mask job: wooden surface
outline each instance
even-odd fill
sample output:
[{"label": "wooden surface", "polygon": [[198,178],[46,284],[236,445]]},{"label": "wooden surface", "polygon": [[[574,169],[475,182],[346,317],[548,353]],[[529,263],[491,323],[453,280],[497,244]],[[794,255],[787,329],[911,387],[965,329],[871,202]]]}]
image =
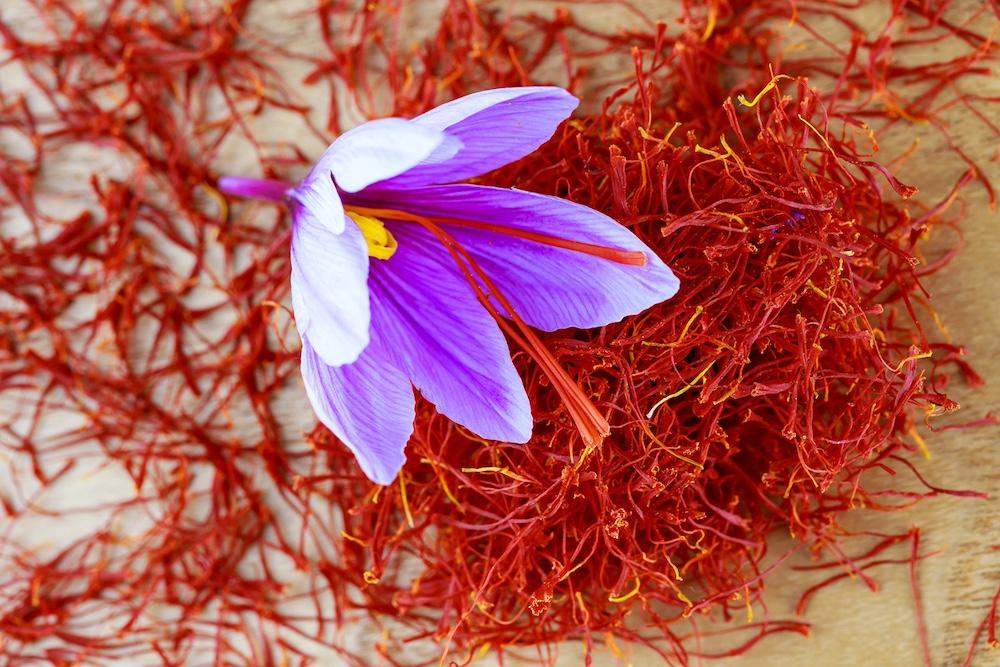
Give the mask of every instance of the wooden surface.
[{"label": "wooden surface", "polygon": [[[922,532],[922,550],[941,552],[921,563],[918,571],[933,664],[947,666],[961,664],[1000,580],[1000,526],[997,500],[982,501],[943,497],[927,500],[911,511],[891,514],[856,511],[847,521],[854,528],[898,533],[918,525]],[[873,570],[881,590],[874,594],[858,580],[847,580],[816,595],[804,619],[813,625],[810,638],[788,634],[767,638],[746,656],[713,664],[753,666],[776,665],[828,665],[891,666],[918,665],[922,660],[908,570],[905,566]],[[963,194],[969,208],[965,231],[969,245],[949,269],[926,281],[949,337],[968,347],[970,359],[989,384],[975,393],[957,382],[952,394],[965,408],[953,421],[978,419],[990,410],[1000,412],[1000,358],[1000,314],[995,293],[1000,277],[1000,238],[996,211],[988,209],[984,190],[974,186]],[[1000,476],[997,427],[926,435],[933,459],[921,468],[931,483],[945,487],[975,489],[993,494],[1000,492]],[[961,171],[937,135],[929,128],[910,125],[883,142],[886,156],[907,146],[918,135],[922,140],[920,152],[901,169],[902,180],[920,187],[922,201],[935,202],[945,195]],[[814,574],[794,571],[792,566],[810,562],[805,555],[793,558],[769,578],[766,601],[772,618],[795,618],[794,606],[801,591],[819,578]],[[314,0],[291,0],[270,5],[256,20],[272,35],[286,35],[301,50],[318,37],[304,22],[292,19],[297,10],[315,5]],[[1000,185],[996,143],[978,141],[965,110],[956,107],[946,119],[953,135],[976,161],[988,167],[992,181]],[[600,648],[596,664],[656,665],[660,661],[645,651],[619,645],[621,656]],[[618,7],[597,5],[589,9],[589,19],[604,25],[627,25],[632,19]],[[423,27],[433,24],[441,3],[421,0],[411,20],[415,42]],[[561,648],[560,665],[581,665],[579,642],[572,642]],[[236,145],[225,153],[221,167],[238,174],[244,152]],[[654,15],[672,19],[675,4],[649,0],[641,4]],[[979,646],[976,665],[1000,664],[1000,652]],[[262,118],[258,127],[264,136],[277,137],[290,129]],[[552,8],[552,3],[524,2],[518,8]],[[773,537],[776,551],[790,544],[783,535]],[[706,640],[703,646],[708,653],[726,642]],[[288,81],[301,81],[302,71],[287,71]],[[1000,95],[997,77],[983,83]],[[303,146],[318,155],[323,145]],[[309,101],[310,89],[303,88],[302,97]],[[302,413],[300,407],[289,408],[289,413]],[[488,655],[481,664],[495,664]]]}]

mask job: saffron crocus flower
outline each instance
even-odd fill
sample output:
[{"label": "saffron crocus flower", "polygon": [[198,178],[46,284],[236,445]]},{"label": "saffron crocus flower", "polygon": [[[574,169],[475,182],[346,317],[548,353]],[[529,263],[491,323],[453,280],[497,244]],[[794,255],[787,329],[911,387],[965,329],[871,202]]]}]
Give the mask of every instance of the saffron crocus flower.
[{"label": "saffron crocus flower", "polygon": [[524,157],[544,143],[579,102],[559,87],[524,87],[484,91],[447,103],[411,120],[388,118],[368,122],[343,134],[329,147],[310,174],[297,186],[263,180],[224,177],[218,185],[227,193],[286,203],[292,211],[292,305],[302,342],[301,369],[308,397],[319,419],[354,453],[364,473],[376,483],[390,484],[402,467],[415,416],[414,387],[444,415],[485,439],[523,444],[532,436],[532,418],[528,398],[514,367],[502,328],[533,354],[554,381],[586,441],[595,442],[609,431],[601,415],[544,349],[527,325],[548,331],[569,327],[591,328],[614,322],[673,296],[679,285],[674,275],[648,247],[616,221],[591,209],[562,199],[516,190],[457,183]]}]

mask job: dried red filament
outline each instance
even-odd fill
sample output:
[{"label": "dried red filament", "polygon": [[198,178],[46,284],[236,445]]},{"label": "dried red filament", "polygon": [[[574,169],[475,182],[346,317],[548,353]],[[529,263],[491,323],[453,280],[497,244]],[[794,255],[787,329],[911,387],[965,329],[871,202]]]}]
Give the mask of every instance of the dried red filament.
[{"label": "dried red filament", "polygon": [[[7,664],[306,664],[323,647],[358,665],[372,660],[348,653],[337,627],[383,626],[374,650],[389,664],[437,663],[442,645],[460,662],[489,647],[534,646],[544,662],[561,639],[642,641],[676,664],[699,654],[739,654],[770,633],[805,633],[807,623],[761,617],[759,595],[774,567],[764,565],[767,535],[778,528],[863,582],[880,562],[917,563],[916,537],[850,535],[839,519],[859,504],[892,510],[949,490],[870,491],[867,478],[888,469],[919,478],[915,420],[956,407],[943,393],[948,370],[980,383],[956,344],[939,341],[921,278],[947,264],[952,252],[919,264],[925,231],[960,231],[956,194],[972,181],[993,189],[943,123],[931,122],[970,169],[951,193],[922,207],[897,198],[914,194],[873,157],[872,142],[894,127],[916,127],[960,107],[982,120],[980,140],[997,141],[994,103],[957,85],[990,69],[989,6],[959,20],[947,3],[895,3],[880,26],[867,26],[843,3],[716,1],[622,31],[585,24],[585,1],[545,15],[498,15],[463,0],[448,2],[432,35],[411,33],[401,2],[372,3],[357,13],[330,1],[292,18],[324,44],[304,55],[263,35],[263,0],[197,4],[161,0],[105,3],[84,17],[70,0],[24,0],[25,25],[0,15],[6,67],[25,72],[25,92],[0,88],[0,315],[0,469],[5,531],[0,538],[0,652]],[[230,146],[250,146],[265,178],[300,178],[314,156],[297,131],[279,143],[258,141],[254,124],[284,113],[323,143],[342,129],[335,109],[350,105],[366,116],[415,115],[448,98],[488,87],[556,82],[585,97],[584,109],[535,155],[480,180],[577,200],[624,222],[680,274],[685,289],[668,304],[599,331],[537,335],[513,322],[506,331],[527,353],[515,352],[537,419],[535,439],[523,448],[479,442],[421,404],[406,469],[396,486],[375,490],[361,477],[349,453],[303,410],[280,409],[279,394],[300,395],[294,323],[288,311],[288,222],[276,206],[240,205],[231,212],[212,185]],[[306,67],[305,92],[320,87],[332,99],[323,130],[312,126],[308,101],[287,89],[278,67]],[[492,288],[446,233],[461,221],[429,221],[489,305],[503,311]],[[713,644],[701,615],[740,619],[730,645]],[[580,447],[579,432],[603,433],[602,419],[612,427],[600,448]],[[818,51],[787,49],[787,30],[797,30]],[[632,50],[635,72],[601,69]],[[58,178],[68,156],[81,155],[78,178]],[[995,641],[996,600],[978,634]],[[135,493],[79,502],[120,485]],[[97,522],[79,533],[50,529],[54,519],[79,527]],[[78,500],[69,511],[52,500],[60,491]],[[910,544],[909,558],[888,554]],[[79,206],[60,213],[53,200]]]}]

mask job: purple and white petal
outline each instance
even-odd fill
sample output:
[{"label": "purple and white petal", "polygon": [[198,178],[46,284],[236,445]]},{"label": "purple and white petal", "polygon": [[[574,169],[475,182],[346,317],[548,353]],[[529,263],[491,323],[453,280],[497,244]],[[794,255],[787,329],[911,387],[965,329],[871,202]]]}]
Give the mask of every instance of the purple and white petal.
[{"label": "purple and white petal", "polygon": [[408,170],[434,154],[451,156],[459,149],[460,142],[437,130],[415,125],[400,118],[386,118],[367,122],[344,133],[326,150],[310,173],[290,194],[304,207],[317,212],[324,211],[319,219],[336,235],[344,230],[343,207],[338,189],[347,192],[357,192],[376,182],[391,178]]},{"label": "purple and white petal", "polygon": [[568,327],[591,328],[618,321],[672,297],[678,289],[679,281],[665,264],[635,235],[616,221],[587,207],[558,198],[522,191],[470,185],[451,185],[380,194],[382,205],[423,215],[489,223],[610,248],[645,253],[647,260],[646,266],[625,265],[579,252],[554,247],[497,233],[446,226],[447,230],[471,253],[528,324],[547,331]]},{"label": "purple and white petal", "polygon": [[390,485],[405,462],[404,448],[412,432],[415,414],[413,390],[407,377],[391,364],[376,335],[372,342],[354,363],[337,367],[327,365],[307,341],[303,341],[301,369],[308,398],[319,419],[353,452],[366,476],[377,484]]},{"label": "purple and white petal", "polygon": [[532,426],[530,407],[522,382],[513,365],[507,344],[496,323],[479,302],[471,288],[440,244],[423,229],[411,224],[396,224],[389,227],[398,241],[398,249],[389,261],[373,263],[369,282],[372,295],[373,321],[395,363],[405,371],[416,388],[446,416],[484,438],[509,442],[525,442],[530,438]]},{"label": "purple and white petal", "polygon": [[386,180],[408,171],[435,153],[444,156],[454,155],[461,148],[461,143],[438,129],[421,125],[400,118],[385,118],[367,122],[348,131],[335,140],[318,162],[311,175],[332,174],[336,185],[345,192],[357,192],[374,183]]},{"label": "purple and white petal", "polygon": [[340,195],[328,170],[320,171],[317,165],[304,181],[289,192],[290,197],[303,209],[315,212],[315,219],[333,234],[341,234],[345,227],[345,214]]},{"label": "purple and white petal", "polygon": [[369,258],[365,238],[353,221],[346,219],[342,233],[336,234],[318,220],[313,211],[297,206],[294,212],[291,248],[291,285],[293,309],[297,328],[303,341],[307,340],[326,364],[337,366],[354,362],[369,343],[370,313],[368,284]]},{"label": "purple and white petal", "polygon": [[423,163],[390,180],[379,184],[378,189],[405,188],[462,181],[491,171],[530,154],[550,138],[558,126],[578,105],[578,100],[564,89],[553,87],[523,87],[488,90],[472,94],[442,105],[412,120],[412,124],[443,132],[460,140],[463,147],[452,157],[438,153],[432,155]]}]

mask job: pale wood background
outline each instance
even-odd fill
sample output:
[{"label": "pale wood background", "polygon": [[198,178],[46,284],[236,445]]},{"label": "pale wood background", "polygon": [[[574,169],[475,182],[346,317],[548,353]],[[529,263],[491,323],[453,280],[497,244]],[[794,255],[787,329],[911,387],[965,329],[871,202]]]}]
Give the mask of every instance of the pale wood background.
[{"label": "pale wood background", "polygon": [[[920,564],[919,575],[934,665],[960,665],[1000,580],[1000,528],[997,500],[975,501],[944,497],[929,500],[907,513],[884,514],[856,511],[847,521],[854,527],[897,533],[917,525],[923,530],[923,550],[942,552]],[[882,588],[876,595],[858,581],[845,581],[817,595],[804,618],[814,626],[809,639],[787,634],[766,639],[747,656],[713,664],[756,666],[775,665],[818,665],[902,666],[922,663],[913,600],[905,566],[872,571]],[[997,213],[987,207],[983,189],[974,187],[962,194],[968,206],[967,247],[952,266],[926,283],[951,338],[968,346],[969,358],[989,383],[986,389],[974,392],[956,383],[952,394],[965,408],[959,419],[976,419],[990,410],[1000,411],[1000,387],[992,381],[1000,377],[1000,314],[993,291],[1000,280],[1000,238],[997,234]],[[933,484],[1000,493],[998,429],[988,428],[971,431],[952,431],[926,437],[934,459],[921,468]],[[886,156],[908,146],[916,135],[922,140],[921,151],[900,170],[903,180],[919,187],[925,202],[936,202],[946,193],[963,168],[950,158],[940,138],[926,128],[910,125],[882,142]],[[313,0],[290,0],[263,5],[254,25],[275,38],[285,38],[302,50],[319,41],[314,27],[301,20],[300,10],[314,6]],[[799,593],[819,577],[791,569],[793,565],[809,563],[805,556],[793,558],[769,579],[767,601],[772,618],[792,618]],[[992,182],[1000,184],[997,143],[981,140],[960,107],[946,118],[952,133],[973,158],[988,169]],[[438,0],[414,0],[408,20],[415,42],[426,27],[434,24],[442,3]],[[656,665],[659,661],[651,653],[619,644],[623,656],[599,648],[596,664]],[[616,6],[598,4],[575,11],[603,27],[628,25],[634,18]],[[293,391],[286,406],[290,428],[307,429],[312,418],[303,414],[304,394]],[[248,163],[245,149],[229,145],[220,159],[220,170],[240,174]],[[654,17],[672,19],[676,14],[676,2],[645,0],[637,4]],[[262,117],[255,128],[264,137],[277,138],[295,129]],[[582,665],[579,642],[569,642],[559,651],[561,665]],[[1000,652],[978,647],[976,665],[1000,664]],[[551,11],[553,2],[518,2],[513,9]],[[295,65],[287,68],[287,81],[299,81],[305,73]],[[4,0],[5,20],[12,21],[14,0]],[[980,83],[1000,95],[997,76]],[[788,545],[787,537],[774,535],[775,550]],[[874,2],[871,17],[874,23],[884,8]],[[365,632],[359,628],[355,645],[365,645]],[[721,643],[706,640],[703,647],[709,652]],[[316,156],[325,146],[311,139]],[[301,94],[307,101],[314,92],[304,87]],[[495,658],[486,655],[481,664],[495,664]],[[326,100],[314,99],[320,108]]]}]

